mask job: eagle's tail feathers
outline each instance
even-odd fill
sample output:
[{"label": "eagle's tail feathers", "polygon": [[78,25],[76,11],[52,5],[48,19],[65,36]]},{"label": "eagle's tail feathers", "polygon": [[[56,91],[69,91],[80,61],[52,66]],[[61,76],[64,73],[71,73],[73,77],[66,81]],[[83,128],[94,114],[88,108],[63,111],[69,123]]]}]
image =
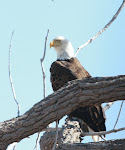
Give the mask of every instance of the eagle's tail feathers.
[{"label": "eagle's tail feathers", "polygon": [[[91,136],[94,142],[98,142],[101,141],[101,137],[97,135],[93,135],[95,136]],[[88,125],[88,129],[90,133],[92,132],[93,133],[94,132]]]}]

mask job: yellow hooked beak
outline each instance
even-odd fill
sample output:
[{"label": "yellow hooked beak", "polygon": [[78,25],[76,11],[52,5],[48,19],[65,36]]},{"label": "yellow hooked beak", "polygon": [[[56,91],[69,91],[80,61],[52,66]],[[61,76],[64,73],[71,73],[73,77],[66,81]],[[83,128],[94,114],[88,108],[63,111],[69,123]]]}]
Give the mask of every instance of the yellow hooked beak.
[{"label": "yellow hooked beak", "polygon": [[54,41],[54,39],[50,44],[50,48],[55,46]]}]

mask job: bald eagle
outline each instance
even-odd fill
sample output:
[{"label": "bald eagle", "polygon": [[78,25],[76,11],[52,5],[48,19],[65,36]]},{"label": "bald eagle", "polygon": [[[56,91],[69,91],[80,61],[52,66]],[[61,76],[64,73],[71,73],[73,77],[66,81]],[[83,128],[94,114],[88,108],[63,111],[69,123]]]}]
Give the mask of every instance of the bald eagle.
[{"label": "bald eagle", "polygon": [[[87,77],[91,77],[91,75],[85,70],[76,57],[74,57],[74,50],[70,41],[61,36],[59,36],[53,39],[53,40],[50,44],[50,48],[53,46],[57,53],[57,59],[56,61],[52,63],[50,70],[51,74],[51,80],[53,91],[56,91],[67,84],[70,81],[78,79],[82,79]],[[100,105],[96,106],[96,105],[94,106],[80,107],[69,114],[69,116],[75,117],[80,119],[87,125],[88,129],[89,132],[93,132],[106,131],[105,122],[105,114],[104,114],[102,106]],[[97,142],[101,140],[99,136],[92,136],[92,139],[95,141],[93,142]]]}]

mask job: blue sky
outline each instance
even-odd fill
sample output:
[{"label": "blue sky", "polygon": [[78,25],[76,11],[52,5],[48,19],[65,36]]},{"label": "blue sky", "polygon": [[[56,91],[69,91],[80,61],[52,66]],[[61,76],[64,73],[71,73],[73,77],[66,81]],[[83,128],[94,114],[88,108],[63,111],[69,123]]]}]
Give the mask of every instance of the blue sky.
[{"label": "blue sky", "polygon": [[[17,113],[17,107],[13,99],[8,73],[8,53],[11,34],[13,30],[15,31],[13,37],[11,53],[11,73],[18,102],[20,103],[21,111],[22,115],[36,103],[43,99],[43,88],[41,67],[40,60],[42,56],[44,48],[44,42],[47,31],[48,28],[50,32],[48,37],[46,59],[45,57],[44,65],[46,70],[46,77],[47,87],[46,91],[48,96],[53,92],[51,86],[49,69],[52,62],[56,60],[56,54],[54,50],[49,48],[49,44],[55,36],[61,35],[70,40],[75,50],[81,45],[91,38],[101,29],[105,26],[112,17],[122,3],[122,0],[86,0],[67,0],[54,0],[54,3],[50,0],[42,0],[32,1],[34,0],[20,1],[13,0],[9,1],[5,0],[0,3],[0,40],[1,41],[0,48],[0,67],[1,71],[0,78],[0,103],[1,101],[0,110],[0,122],[16,117]],[[93,77],[100,76],[112,76],[125,74],[125,18],[125,7],[118,17],[108,29],[94,41],[78,53],[77,57],[85,68]],[[116,102],[106,113],[107,117],[107,121],[106,125],[108,130],[112,129],[115,123],[121,102]],[[29,138],[21,141],[17,146],[17,150],[28,149],[28,150],[33,149],[35,144],[36,134]],[[125,122],[124,118],[125,114],[125,107],[124,104],[119,121],[117,125],[117,128],[125,126]],[[125,132],[120,132],[118,133],[105,136],[107,139],[124,138]],[[91,138],[86,137],[85,142],[91,141]]]}]

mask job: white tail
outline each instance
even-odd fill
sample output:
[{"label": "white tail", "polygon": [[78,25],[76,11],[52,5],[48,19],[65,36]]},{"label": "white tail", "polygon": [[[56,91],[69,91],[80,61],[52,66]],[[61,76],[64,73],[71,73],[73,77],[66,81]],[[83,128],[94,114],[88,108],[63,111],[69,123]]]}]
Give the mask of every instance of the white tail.
[{"label": "white tail", "polygon": [[[101,137],[97,135],[93,136],[91,136],[94,142],[98,142],[101,141]],[[88,127],[89,132],[94,132],[89,126]]]}]

